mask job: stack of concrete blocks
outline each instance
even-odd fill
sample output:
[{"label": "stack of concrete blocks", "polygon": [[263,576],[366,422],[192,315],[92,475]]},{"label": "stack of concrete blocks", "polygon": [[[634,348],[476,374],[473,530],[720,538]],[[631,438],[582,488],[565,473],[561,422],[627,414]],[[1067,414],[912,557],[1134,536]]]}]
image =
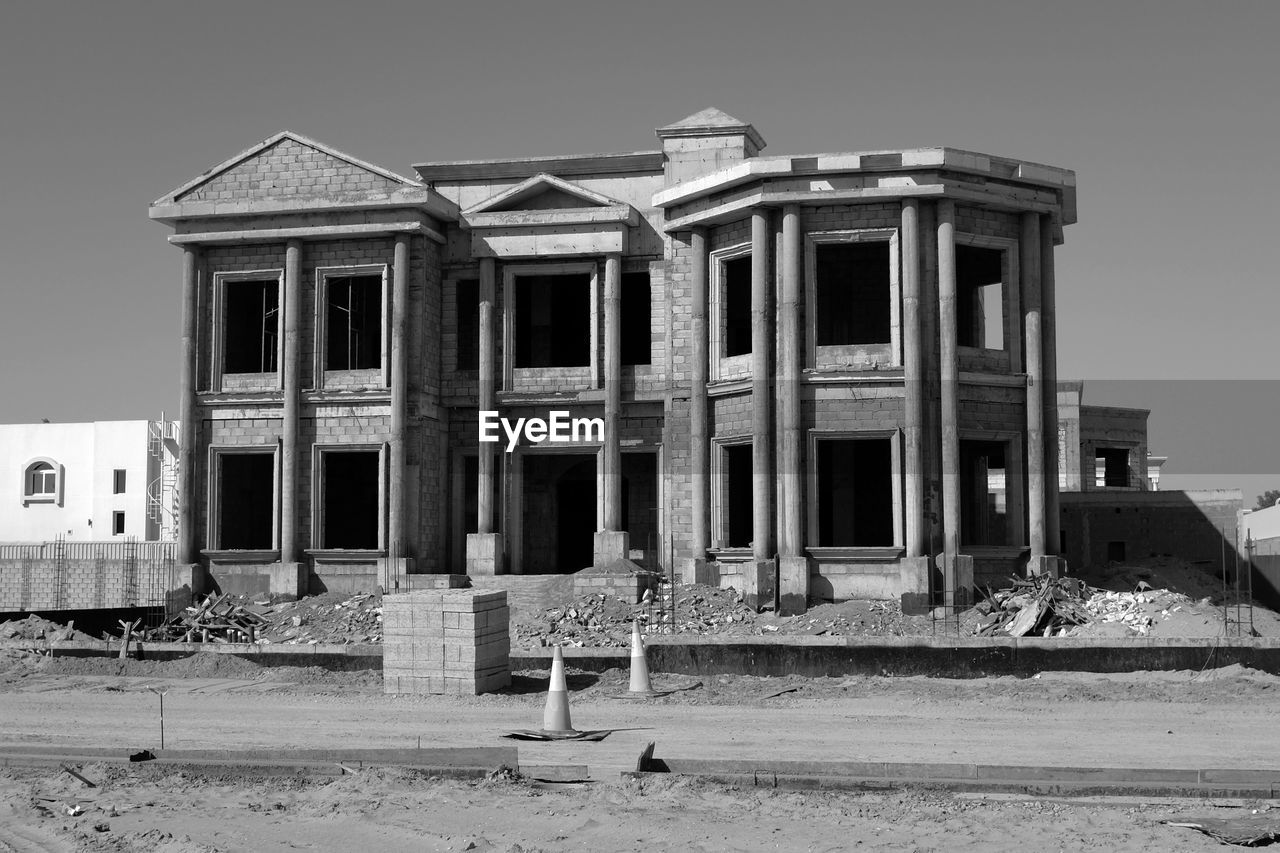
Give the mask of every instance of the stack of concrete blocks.
[{"label": "stack of concrete blocks", "polygon": [[505,592],[500,590],[442,589],[410,592],[383,596],[383,654],[384,690],[390,694],[477,694],[495,691],[510,685],[509,611]]}]

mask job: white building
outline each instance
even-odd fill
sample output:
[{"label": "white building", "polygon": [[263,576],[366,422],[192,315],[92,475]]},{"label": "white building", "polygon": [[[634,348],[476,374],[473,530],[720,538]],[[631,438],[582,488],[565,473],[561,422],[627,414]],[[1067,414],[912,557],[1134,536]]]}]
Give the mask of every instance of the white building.
[{"label": "white building", "polygon": [[9,492],[0,515],[0,542],[50,541],[60,537],[80,541],[110,541],[114,539],[172,540],[176,525],[177,424],[163,419],[78,423],[0,424],[0,495]]}]

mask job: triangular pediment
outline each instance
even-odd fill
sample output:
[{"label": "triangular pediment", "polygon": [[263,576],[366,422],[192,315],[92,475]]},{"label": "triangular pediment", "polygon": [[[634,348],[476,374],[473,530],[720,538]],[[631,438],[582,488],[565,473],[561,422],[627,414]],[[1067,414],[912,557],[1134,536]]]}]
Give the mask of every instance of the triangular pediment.
[{"label": "triangular pediment", "polygon": [[362,196],[388,193],[424,185],[294,133],[284,130],[210,170],[161,199],[157,203],[215,202]]},{"label": "triangular pediment", "polygon": [[746,123],[716,108],[715,107],[704,109],[666,126],[659,130],[677,130],[693,128],[711,128],[736,129],[748,127]]},{"label": "triangular pediment", "polygon": [[464,215],[470,215],[520,211],[559,210],[590,208],[611,208],[624,205],[624,203],[548,174],[542,173],[531,177],[465,211]]}]

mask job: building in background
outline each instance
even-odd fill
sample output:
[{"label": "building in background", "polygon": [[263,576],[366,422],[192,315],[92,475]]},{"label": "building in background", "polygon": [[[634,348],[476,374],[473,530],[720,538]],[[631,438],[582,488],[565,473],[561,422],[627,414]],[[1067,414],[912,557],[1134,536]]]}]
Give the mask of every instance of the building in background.
[{"label": "building in background", "polygon": [[60,539],[75,541],[111,541],[132,538],[143,541],[172,540],[176,534],[177,506],[177,424],[163,420],[72,423],[0,424],[0,481],[8,492],[7,509],[0,513],[0,543],[45,542]]}]

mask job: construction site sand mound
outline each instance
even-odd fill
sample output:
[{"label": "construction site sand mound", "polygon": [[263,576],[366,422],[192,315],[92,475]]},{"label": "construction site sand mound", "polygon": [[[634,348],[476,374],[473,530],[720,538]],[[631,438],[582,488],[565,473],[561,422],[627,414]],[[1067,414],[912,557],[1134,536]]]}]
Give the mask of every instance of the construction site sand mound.
[{"label": "construction site sand mound", "polygon": [[61,641],[65,640],[80,641],[92,641],[94,638],[74,628],[74,621],[65,625],[50,621],[32,613],[24,619],[0,622],[0,640],[38,640]]}]

